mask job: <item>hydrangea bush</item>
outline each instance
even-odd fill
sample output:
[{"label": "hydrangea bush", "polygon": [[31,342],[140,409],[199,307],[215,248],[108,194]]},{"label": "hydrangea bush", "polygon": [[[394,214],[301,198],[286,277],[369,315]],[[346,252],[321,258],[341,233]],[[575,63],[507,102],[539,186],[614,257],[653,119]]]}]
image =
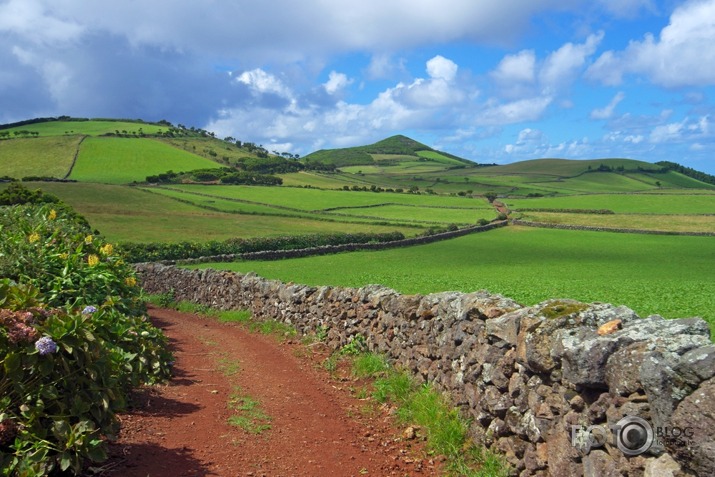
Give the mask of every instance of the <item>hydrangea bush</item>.
[{"label": "hydrangea bush", "polygon": [[0,474],[26,476],[45,475],[61,471],[80,473],[87,461],[100,461],[106,458],[104,439],[113,437],[118,431],[117,412],[125,408],[128,394],[133,387],[162,381],[169,377],[171,358],[163,333],[148,321],[133,271],[115,252],[113,247],[55,204],[45,206],[23,206],[3,208],[0,218],[0,381]]}]

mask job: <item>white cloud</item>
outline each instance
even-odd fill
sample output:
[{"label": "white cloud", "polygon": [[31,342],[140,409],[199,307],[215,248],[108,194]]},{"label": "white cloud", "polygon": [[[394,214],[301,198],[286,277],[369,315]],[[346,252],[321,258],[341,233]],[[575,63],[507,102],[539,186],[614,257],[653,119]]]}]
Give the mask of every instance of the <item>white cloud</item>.
[{"label": "white cloud", "polygon": [[650,135],[650,142],[659,143],[675,141],[679,141],[681,138],[681,134],[683,130],[683,122],[679,123],[671,123],[654,128]]},{"label": "white cloud", "polygon": [[715,47],[715,0],[692,0],[680,6],[672,13],[669,24],[662,29],[658,38],[651,34],[646,35],[642,41],[631,42],[627,48],[621,52],[608,51],[603,53],[588,71],[588,77],[609,85],[620,84],[625,74],[633,73],[647,76],[655,83],[667,87],[715,85]]},{"label": "white cloud", "polygon": [[533,142],[540,141],[543,135],[542,131],[535,129],[527,128],[520,131],[518,135],[517,142],[519,144],[523,144],[529,142]]},{"label": "white cloud", "polygon": [[262,94],[271,93],[286,98],[292,98],[293,94],[289,88],[283,84],[283,82],[275,76],[266,72],[259,68],[253,70],[244,72],[234,79],[236,82],[245,84],[251,88],[254,92]]},{"label": "white cloud", "polygon": [[617,105],[625,98],[625,94],[622,92],[618,92],[612,99],[607,106],[603,108],[595,109],[589,114],[592,119],[607,119],[611,117]]},{"label": "white cloud", "polygon": [[503,58],[495,70],[490,75],[499,83],[504,83],[508,84],[514,82],[533,82],[535,78],[535,70],[536,60],[534,50],[523,50],[518,53],[513,55],[508,55]]},{"label": "white cloud", "polygon": [[83,34],[87,26],[60,17],[52,7],[52,3],[43,6],[43,2],[32,0],[11,0],[8,2],[0,5],[0,32],[11,33],[20,37],[32,44],[42,44],[49,45],[75,41]]},{"label": "white cloud", "polygon": [[605,35],[602,31],[598,33],[590,35],[583,44],[579,44],[567,43],[557,50],[552,53],[546,58],[539,74],[539,78],[543,86],[549,91],[553,91],[562,86],[571,82],[580,74],[586,63],[587,58],[595,53],[597,47]]},{"label": "white cloud", "polygon": [[348,78],[347,75],[333,71],[329,72],[329,78],[327,82],[323,84],[324,89],[328,94],[332,95],[349,85],[354,81]]},{"label": "white cloud", "polygon": [[482,111],[478,111],[473,119],[474,122],[479,125],[498,125],[511,124],[539,119],[545,110],[552,102],[554,98],[546,96],[547,97],[539,97],[523,99],[502,104],[489,105]]},{"label": "white cloud", "polygon": [[426,66],[427,72],[430,77],[434,79],[441,79],[447,82],[451,82],[455,77],[458,69],[458,65],[452,61],[440,55],[438,55],[427,61]]},{"label": "white cloud", "polygon": [[434,108],[455,105],[463,102],[468,95],[455,81],[458,65],[450,60],[439,55],[426,62],[426,71],[430,78],[418,78],[408,85],[401,83],[386,92],[393,99],[411,108]]}]

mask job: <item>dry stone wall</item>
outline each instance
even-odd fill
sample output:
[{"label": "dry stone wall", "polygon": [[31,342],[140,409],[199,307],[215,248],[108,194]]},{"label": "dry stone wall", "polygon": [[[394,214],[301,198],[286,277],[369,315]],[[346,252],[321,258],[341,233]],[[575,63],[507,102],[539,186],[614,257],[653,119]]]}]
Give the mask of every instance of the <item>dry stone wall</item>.
[{"label": "dry stone wall", "polygon": [[267,280],[251,273],[245,275],[213,270],[189,270],[157,264],[139,264],[137,268],[147,293],[173,292],[177,298],[222,309],[249,309],[257,319],[276,319],[294,326],[302,333],[326,332],[328,345],[336,350],[361,334],[371,350],[385,355],[395,364],[446,393],[472,422],[471,430],[474,440],[502,453],[520,476],[622,476],[715,475],[715,352],[707,323],[698,318],[666,320],[657,315],[641,318],[625,307],[599,303],[585,304],[568,300],[552,300],[527,308],[510,299],[483,291],[471,293],[450,292],[427,295],[403,295],[377,284],[361,288],[317,287]]}]

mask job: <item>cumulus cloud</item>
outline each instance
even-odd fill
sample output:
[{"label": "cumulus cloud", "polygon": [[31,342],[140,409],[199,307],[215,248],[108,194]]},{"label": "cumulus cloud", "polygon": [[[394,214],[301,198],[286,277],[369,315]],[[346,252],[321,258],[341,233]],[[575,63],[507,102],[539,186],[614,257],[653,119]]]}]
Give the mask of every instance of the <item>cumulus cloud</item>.
[{"label": "cumulus cloud", "polygon": [[324,89],[328,94],[332,95],[340,91],[349,85],[354,81],[348,78],[347,75],[333,71],[331,71],[327,82],[323,84]]},{"label": "cumulus cloud", "polygon": [[672,14],[668,26],[662,29],[658,38],[651,34],[646,35],[642,41],[634,41],[623,51],[605,51],[589,69],[588,77],[608,85],[616,85],[622,83],[624,75],[633,73],[646,76],[657,84],[668,87],[714,85],[715,81],[715,69],[711,67],[715,62],[715,0],[692,0],[678,7]]},{"label": "cumulus cloud", "polygon": [[440,55],[437,55],[428,61],[426,65],[426,69],[429,76],[434,79],[442,79],[448,82],[452,81],[455,77],[458,69],[458,65],[452,61]]},{"label": "cumulus cloud", "polygon": [[547,56],[539,73],[539,78],[543,86],[550,90],[554,90],[573,81],[580,74],[586,63],[587,58],[595,53],[597,47],[605,35],[602,31],[596,34],[589,35],[585,42],[581,44],[567,43]]},{"label": "cumulus cloud", "polygon": [[500,62],[494,71],[491,72],[491,76],[499,83],[523,82],[533,82],[535,78],[535,74],[536,58],[533,50],[523,50],[516,54],[505,56]]},{"label": "cumulus cloud", "polygon": [[266,72],[259,68],[253,70],[244,72],[237,76],[235,80],[236,82],[245,84],[255,92],[260,94],[271,93],[288,98],[292,97],[292,91],[275,76]]},{"label": "cumulus cloud", "polygon": [[622,92],[618,92],[612,99],[606,107],[602,108],[594,109],[590,114],[591,119],[607,119],[611,117],[617,105],[625,98],[625,94]]}]

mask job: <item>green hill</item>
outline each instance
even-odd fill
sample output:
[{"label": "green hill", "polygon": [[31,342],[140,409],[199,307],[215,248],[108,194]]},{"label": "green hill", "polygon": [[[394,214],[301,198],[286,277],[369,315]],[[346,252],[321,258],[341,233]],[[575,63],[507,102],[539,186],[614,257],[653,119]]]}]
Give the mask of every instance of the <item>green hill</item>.
[{"label": "green hill", "polygon": [[117,184],[145,181],[146,177],[169,172],[185,172],[198,169],[216,169],[229,166],[237,170],[266,174],[278,172],[290,172],[300,168],[297,162],[275,155],[252,143],[229,138],[222,140],[205,130],[175,126],[168,122],[151,123],[135,120],[63,118],[43,118],[0,126],[0,177],[58,179]]},{"label": "green hill", "polygon": [[407,161],[432,161],[449,166],[477,166],[473,162],[450,154],[438,151],[403,135],[395,135],[370,145],[347,148],[320,150],[303,157],[303,161],[309,168],[318,169],[330,169],[361,165],[372,165],[379,161],[389,160],[395,163]]}]

